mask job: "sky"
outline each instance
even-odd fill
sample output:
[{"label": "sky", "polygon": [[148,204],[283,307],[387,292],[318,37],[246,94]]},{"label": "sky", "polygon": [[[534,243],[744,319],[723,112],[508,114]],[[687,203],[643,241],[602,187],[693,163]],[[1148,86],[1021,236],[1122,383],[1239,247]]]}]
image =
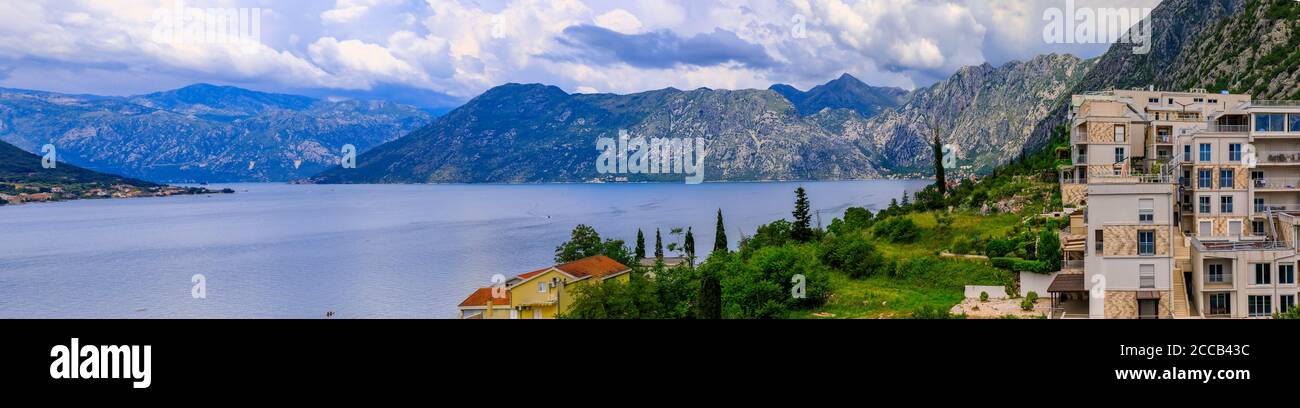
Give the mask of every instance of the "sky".
[{"label": "sky", "polygon": [[[631,93],[668,87],[729,89],[762,88],[784,82],[804,90],[848,73],[872,85],[915,89],[944,79],[963,66],[1028,59],[1044,53],[1068,53],[1088,58],[1102,54],[1108,44],[1057,44],[1044,40],[1044,10],[1049,8],[1154,7],[1160,0],[926,0],[316,0],[191,0],[53,0],[45,1],[0,1],[0,87],[105,95],[131,95],[177,88],[200,82],[322,97],[391,99],[426,106],[453,106],[501,83],[546,83],[571,92]],[[235,42],[204,34],[218,25],[204,18],[239,10],[261,16],[238,28],[249,41]]]}]

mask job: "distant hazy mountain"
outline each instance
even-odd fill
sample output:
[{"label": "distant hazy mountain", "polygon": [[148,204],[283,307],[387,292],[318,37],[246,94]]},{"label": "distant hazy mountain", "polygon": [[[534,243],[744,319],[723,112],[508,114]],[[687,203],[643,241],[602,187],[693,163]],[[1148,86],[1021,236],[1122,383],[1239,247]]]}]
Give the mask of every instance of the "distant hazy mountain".
[{"label": "distant hazy mountain", "polygon": [[106,97],[87,95],[69,95],[36,91],[0,89],[0,138],[32,153],[48,142],[58,147],[59,160],[100,171],[160,182],[214,181],[281,181],[304,177],[338,163],[344,145],[351,144],[361,151],[397,138],[431,121],[434,115],[414,107],[381,101],[349,101],[335,102],[299,96],[266,93],[231,87],[200,84],[170,91],[127,97]]},{"label": "distant hazy mountain", "polygon": [[871,117],[886,109],[899,106],[907,99],[908,91],[899,88],[887,87],[873,87],[846,73],[837,79],[815,87],[806,92],[801,91],[789,85],[783,84],[772,85],[769,89],[780,94],[795,105],[800,114],[807,115],[815,114],[825,109],[850,109],[865,117]]},{"label": "distant hazy mountain", "polygon": [[[896,89],[870,87],[847,75],[805,92],[780,84],[768,90],[660,90],[627,95],[599,94],[568,94],[554,86],[510,84],[495,87],[407,137],[382,145],[359,157],[356,169],[333,168],[309,180],[324,183],[525,182],[575,182],[601,177],[595,169],[597,137],[616,137],[620,129],[648,138],[705,138],[709,144],[704,177],[708,181],[856,179],[918,173],[928,161],[928,135],[914,120],[922,110],[949,115],[952,133],[947,140],[970,148],[963,152],[977,168],[1017,153],[1034,125],[1088,68],[1079,58],[1053,55],[998,66],[967,67],[948,80],[908,94]],[[630,175],[631,181],[673,179]]]}]

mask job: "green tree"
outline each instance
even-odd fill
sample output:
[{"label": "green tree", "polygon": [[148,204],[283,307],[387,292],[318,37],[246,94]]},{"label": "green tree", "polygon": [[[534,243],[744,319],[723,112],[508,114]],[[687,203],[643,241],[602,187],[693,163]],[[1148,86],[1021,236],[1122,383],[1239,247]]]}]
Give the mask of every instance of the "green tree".
[{"label": "green tree", "polygon": [[556,248],[554,260],[558,263],[564,263],[604,253],[604,247],[599,234],[594,228],[584,224],[579,224],[572,230],[570,240],[562,244]]},{"label": "green tree", "polygon": [[722,319],[722,285],[719,278],[731,256],[728,252],[714,252],[699,270],[700,278],[698,296],[696,303],[696,317],[700,319]]},{"label": "green tree", "polygon": [[691,227],[688,227],[684,237],[684,251],[689,261],[692,266],[694,265],[695,253],[695,243],[693,233]]},{"label": "green tree", "polygon": [[792,213],[794,220],[791,232],[791,238],[800,242],[806,242],[812,239],[813,235],[811,224],[810,205],[804,187],[798,187],[795,192],[796,196],[795,206]]},{"label": "green tree", "polygon": [[622,240],[609,239],[602,241],[600,236],[594,228],[580,223],[571,233],[571,239],[556,248],[554,259],[556,263],[566,263],[597,255],[605,255],[625,265],[634,265],[631,252]]},{"label": "green tree", "polygon": [[656,230],[655,247],[654,253],[656,258],[661,260],[664,256],[664,250],[661,233],[658,227]]},{"label": "green tree", "polygon": [[826,265],[839,270],[855,278],[863,278],[871,276],[883,270],[885,266],[885,259],[868,240],[860,234],[837,235],[824,239],[819,247],[821,260]]},{"label": "green tree", "polygon": [[720,251],[726,252],[729,251],[727,238],[721,209],[717,209],[717,217],[715,231],[715,241],[712,253]]},{"label": "green tree", "polygon": [[646,255],[646,250],[644,234],[640,228],[638,228],[636,241],[635,252],[637,259],[644,259]]},{"label": "green tree", "polygon": [[1059,237],[1055,231],[1049,230],[1045,230],[1040,233],[1039,240],[1037,247],[1037,259],[1047,264],[1047,269],[1052,272],[1059,271],[1063,262],[1063,256]]}]

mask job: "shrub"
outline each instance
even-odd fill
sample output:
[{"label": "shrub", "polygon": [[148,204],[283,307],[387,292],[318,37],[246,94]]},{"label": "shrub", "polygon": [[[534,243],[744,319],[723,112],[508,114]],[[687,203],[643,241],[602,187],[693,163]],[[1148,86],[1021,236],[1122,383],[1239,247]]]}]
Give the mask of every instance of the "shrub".
[{"label": "shrub", "polygon": [[902,217],[891,217],[883,221],[878,222],[873,228],[873,234],[878,238],[895,243],[913,243],[919,238],[919,228],[910,218]]},{"label": "shrub", "polygon": [[986,302],[989,300],[989,296],[987,292],[983,291],[980,294],[979,298],[981,302]]},{"label": "shrub", "polygon": [[1027,297],[1022,300],[1021,305],[1021,309],[1024,311],[1029,311],[1033,310],[1034,306],[1034,301]]},{"label": "shrub", "polygon": [[1063,256],[1061,250],[1059,237],[1053,228],[1040,233],[1038,248],[1037,258],[1041,261],[1046,263],[1046,269],[1050,271],[1055,271],[1060,270]]},{"label": "shrub", "polygon": [[911,316],[912,319],[928,319],[933,320],[956,319],[963,317],[961,316],[955,316],[945,309],[931,305],[924,305],[914,310]]},{"label": "shrub", "polygon": [[[748,260],[742,260],[736,257],[725,259],[728,264],[719,266],[723,293],[723,313],[725,317],[746,319],[783,317],[796,308],[817,306],[823,304],[830,290],[829,278],[813,247],[808,245],[785,245],[776,247],[767,247],[756,250]],[[793,279],[794,275],[803,275],[805,292],[802,299],[792,296]]]},{"label": "shrub", "polygon": [[991,264],[995,267],[1015,272],[1052,273],[1060,268],[1053,268],[1047,262],[1008,257],[990,258]]},{"label": "shrub", "polygon": [[1031,291],[1026,294],[1026,298],[1030,300],[1031,302],[1035,302],[1038,300],[1039,296],[1035,291]]},{"label": "shrub", "polygon": [[1014,250],[1016,245],[1014,242],[1004,239],[991,239],[985,245],[985,254],[990,257],[1003,257]]},{"label": "shrub", "polygon": [[820,247],[820,257],[823,263],[856,278],[863,278],[868,277],[883,269],[885,262],[883,257],[869,241],[860,234],[853,233],[845,235],[837,235],[823,241]]}]

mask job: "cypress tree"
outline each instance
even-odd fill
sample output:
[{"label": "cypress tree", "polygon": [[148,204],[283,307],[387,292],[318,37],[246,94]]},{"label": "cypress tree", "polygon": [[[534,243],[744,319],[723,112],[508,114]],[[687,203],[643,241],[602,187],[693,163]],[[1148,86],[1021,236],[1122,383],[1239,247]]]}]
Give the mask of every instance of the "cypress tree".
[{"label": "cypress tree", "polygon": [[797,241],[806,242],[812,238],[811,223],[811,218],[809,210],[810,205],[803,186],[796,189],[796,200],[795,207],[793,211],[794,221],[791,231],[791,238]]},{"label": "cypress tree", "polygon": [[[705,270],[702,274],[700,283],[699,296],[697,303],[696,317],[700,319],[722,319],[722,291],[720,281],[716,274],[713,270]],[[705,269],[711,269],[706,266]]]},{"label": "cypress tree", "polygon": [[661,234],[659,228],[656,229],[655,254],[656,259],[663,259],[664,255],[662,240]]},{"label": "cypress tree", "polygon": [[637,258],[637,261],[646,257],[646,253],[645,240],[642,230],[638,228],[635,250],[635,254]]},{"label": "cypress tree", "polygon": [[717,216],[714,247],[713,248],[713,252],[721,251],[725,252],[729,251],[728,244],[728,240],[725,231],[723,217],[720,207],[717,212]]}]

